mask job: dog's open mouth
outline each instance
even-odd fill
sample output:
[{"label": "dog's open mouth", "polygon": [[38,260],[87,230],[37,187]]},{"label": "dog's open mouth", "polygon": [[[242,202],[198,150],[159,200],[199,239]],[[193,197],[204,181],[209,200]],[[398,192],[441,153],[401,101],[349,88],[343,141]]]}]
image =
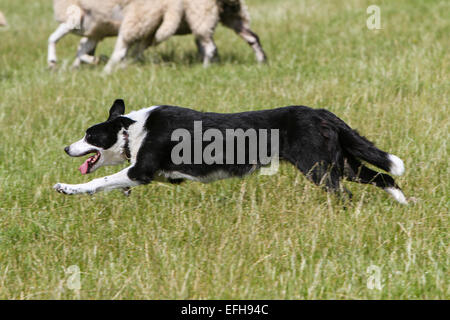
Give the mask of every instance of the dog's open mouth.
[{"label": "dog's open mouth", "polygon": [[82,175],[89,173],[91,169],[100,158],[100,152],[96,150],[96,154],[90,157],[79,167],[79,171],[80,171]]}]

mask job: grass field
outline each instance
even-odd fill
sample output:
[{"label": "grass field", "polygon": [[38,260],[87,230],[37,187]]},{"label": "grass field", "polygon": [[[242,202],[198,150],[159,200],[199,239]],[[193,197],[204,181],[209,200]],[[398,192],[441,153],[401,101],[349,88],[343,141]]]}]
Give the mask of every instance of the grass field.
[{"label": "grass field", "polygon": [[[146,52],[146,63],[134,63],[108,77],[102,76],[101,67],[84,67],[77,71],[69,70],[79,38],[70,34],[58,44],[59,68],[54,73],[46,69],[46,45],[49,34],[56,28],[50,0],[28,1],[0,0],[0,8],[11,26],[0,31],[0,298],[5,299],[324,299],[449,299],[449,115],[449,1],[401,0],[396,1],[332,0],[248,0],[254,30],[259,34],[270,61],[268,65],[258,66],[250,48],[231,31],[220,26],[215,37],[221,57],[220,62],[205,70],[196,58],[196,50],[192,36],[176,37]],[[118,191],[90,196],[64,196],[51,189],[56,182],[77,183],[115,172],[119,168],[104,168],[87,177],[76,171],[83,160],[67,157],[62,148],[81,137],[88,126],[106,119],[110,104],[118,97],[125,99],[129,111],[157,104],[174,104],[201,110],[228,112],[263,109],[295,104],[328,108],[383,149],[399,156],[405,161],[406,175],[396,179],[408,197],[416,197],[417,203],[403,206],[375,187],[345,183],[354,195],[354,202],[346,210],[340,202],[313,185],[290,165],[282,165],[279,174],[272,176],[253,175],[244,180],[233,179],[207,184],[188,182],[179,186],[157,183],[135,189],[128,199]],[[381,30],[368,30],[366,7],[375,3],[381,7]],[[101,43],[97,53],[111,55],[114,38]],[[73,268],[80,270],[80,289],[73,289],[77,278]],[[380,279],[381,288],[370,289],[371,279]]]}]

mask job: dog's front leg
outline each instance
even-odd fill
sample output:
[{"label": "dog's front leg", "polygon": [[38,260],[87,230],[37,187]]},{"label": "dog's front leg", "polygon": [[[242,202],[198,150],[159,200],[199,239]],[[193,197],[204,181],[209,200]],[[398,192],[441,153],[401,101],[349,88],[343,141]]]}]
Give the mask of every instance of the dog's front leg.
[{"label": "dog's front leg", "polygon": [[136,181],[131,180],[128,175],[129,167],[117,173],[112,175],[96,179],[84,184],[73,184],[75,185],[59,183],[55,184],[53,188],[58,192],[70,195],[77,194],[87,193],[88,194],[93,194],[100,191],[107,191],[120,188],[125,189],[135,186],[139,185],[140,183]]}]

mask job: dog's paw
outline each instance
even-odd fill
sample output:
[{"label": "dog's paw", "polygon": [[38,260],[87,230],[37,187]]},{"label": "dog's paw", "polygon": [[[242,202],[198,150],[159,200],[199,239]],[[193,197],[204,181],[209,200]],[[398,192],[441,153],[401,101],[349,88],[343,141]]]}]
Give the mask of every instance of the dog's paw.
[{"label": "dog's paw", "polygon": [[53,187],[57,192],[69,195],[80,193],[79,190],[78,190],[74,188],[70,185],[61,183],[58,183],[53,186]]}]

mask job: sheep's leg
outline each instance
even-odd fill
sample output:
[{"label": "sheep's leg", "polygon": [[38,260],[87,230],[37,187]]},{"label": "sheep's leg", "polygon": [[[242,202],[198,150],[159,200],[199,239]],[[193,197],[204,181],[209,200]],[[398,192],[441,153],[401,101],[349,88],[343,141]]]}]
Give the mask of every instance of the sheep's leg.
[{"label": "sheep's leg", "polygon": [[198,51],[199,56],[202,61],[204,60],[205,54],[204,49],[201,43],[199,38],[197,37],[196,36],[195,41]]},{"label": "sheep's leg", "polygon": [[218,55],[217,50],[217,48],[213,40],[212,36],[208,37],[205,37],[200,36],[196,37],[196,43],[198,47],[200,55],[202,56],[203,60],[203,65],[204,67],[208,67],[211,61]]},{"label": "sheep's leg", "polygon": [[260,43],[259,37],[253,32],[248,28],[244,28],[237,32],[252,48],[254,50],[257,61],[261,63],[266,61],[267,60],[266,55]]},{"label": "sheep's leg", "polygon": [[138,41],[140,42],[135,43],[131,50],[130,55],[132,57],[137,61],[144,61],[145,59],[144,52],[145,50],[148,46],[147,42],[144,40]]},{"label": "sheep's leg", "polygon": [[56,51],[56,43],[63,37],[68,33],[73,30],[67,23],[61,23],[55,31],[50,36],[48,40],[48,56],[47,60],[49,67],[53,68],[56,64],[57,60]]},{"label": "sheep's leg", "polygon": [[90,52],[87,52],[88,55],[93,56],[95,55],[96,50],[98,43],[97,39],[96,41],[95,39],[95,45],[93,45],[91,50],[88,51]]},{"label": "sheep's leg", "polygon": [[108,74],[112,72],[115,66],[123,60],[126,56],[129,48],[126,42],[123,40],[122,35],[119,34],[115,46],[114,51],[110,59],[104,69],[104,72]]},{"label": "sheep's leg", "polygon": [[88,50],[87,53],[81,56],[81,61],[85,63],[92,64],[96,64],[98,63],[100,59],[99,57],[95,57],[95,52],[98,44],[98,40],[89,39],[89,44],[87,50]]},{"label": "sheep's leg", "polygon": [[97,40],[90,39],[86,37],[83,37],[80,41],[77,53],[77,55],[73,64],[72,67],[75,68],[80,67],[81,63],[94,64],[98,63],[99,59],[98,58],[94,56],[96,47],[98,42]]},{"label": "sheep's leg", "polygon": [[162,24],[159,26],[155,34],[154,39],[154,45],[157,45],[162,42],[166,40],[175,34],[180,24],[182,18],[181,9],[180,11],[180,15],[173,16],[172,17],[171,12],[166,12],[166,15],[164,16]]},{"label": "sheep's leg", "polygon": [[250,28],[248,24],[238,18],[235,19],[223,20],[222,19],[222,23],[226,26],[232,29],[251,46],[255,53],[257,61],[261,63],[267,61],[266,55],[261,45],[258,35],[253,32]]}]

